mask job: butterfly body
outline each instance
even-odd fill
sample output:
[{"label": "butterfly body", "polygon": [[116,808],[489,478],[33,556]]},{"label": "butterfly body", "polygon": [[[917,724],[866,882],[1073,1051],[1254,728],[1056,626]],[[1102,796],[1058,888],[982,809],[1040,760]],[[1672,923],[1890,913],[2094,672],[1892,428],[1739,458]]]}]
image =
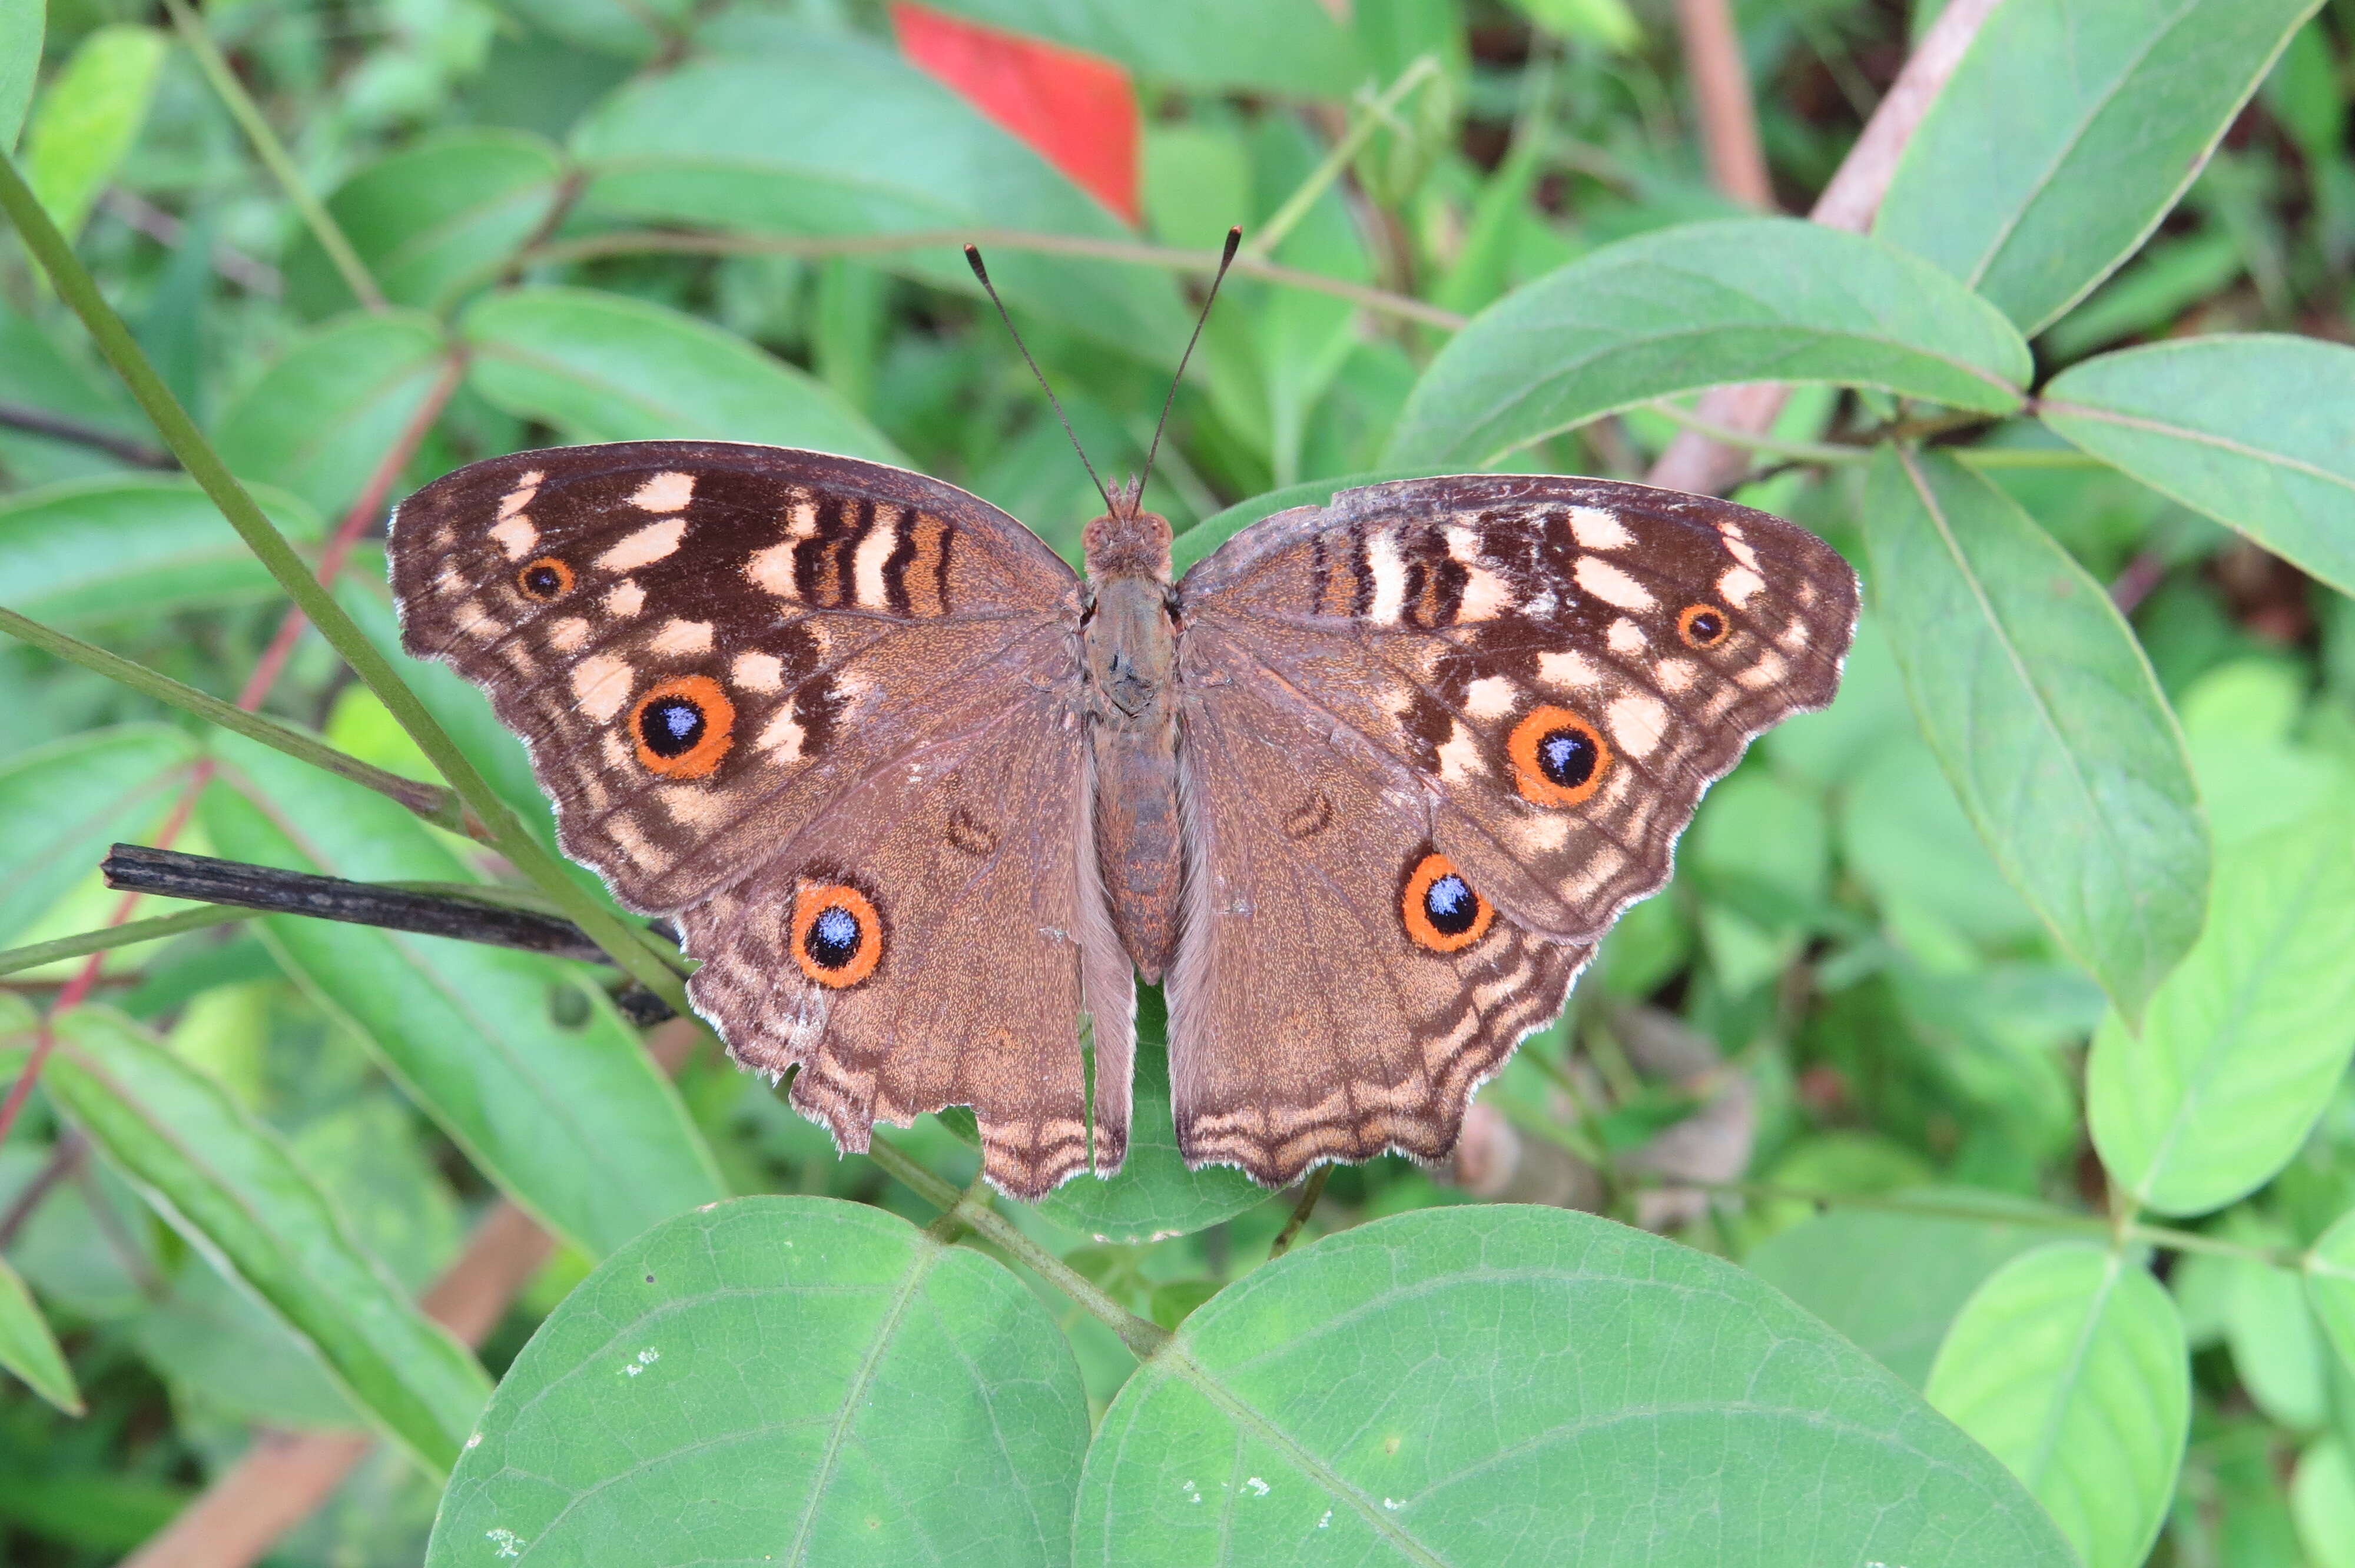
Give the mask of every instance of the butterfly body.
[{"label": "butterfly body", "polygon": [[1125,490],[1087,531],[1084,579],[995,506],[918,474],[824,454],[719,443],[648,442],[524,453],[473,465],[425,487],[397,514],[389,549],[407,648],[455,664],[527,741],[569,853],[599,870],[624,906],[676,917],[698,962],[688,994],[745,1065],[792,1079],[792,1103],[858,1150],[873,1126],[957,1103],[974,1107],[992,1181],[1029,1197],[1083,1170],[1114,1171],[1125,1152],[1135,976],[1166,984],[1173,1097],[1182,1152],[1280,1184],[1316,1161],[1448,1152],[1473,1089],[1563,1005],[1575,974],[1623,906],[1659,886],[1700,792],[1761,729],[1833,695],[1857,609],[1854,575],[1826,545],[1780,519],[1704,497],[1556,476],[1477,475],[1371,485],[1260,521],[1171,583],[1168,526]]}]

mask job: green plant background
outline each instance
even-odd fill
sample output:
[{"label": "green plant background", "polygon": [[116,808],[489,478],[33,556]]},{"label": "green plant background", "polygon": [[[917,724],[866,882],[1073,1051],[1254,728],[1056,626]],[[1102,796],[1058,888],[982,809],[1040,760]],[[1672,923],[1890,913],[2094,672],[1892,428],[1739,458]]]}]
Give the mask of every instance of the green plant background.
[{"label": "green plant background", "polygon": [[[2319,0],[1948,0],[1984,21],[1896,164],[1867,233],[1743,210],[1710,184],[1671,6],[1645,0],[943,0],[945,9],[1119,61],[1144,107],[1140,231],[903,58],[871,0],[0,1],[0,1077],[39,1081],[0,1141],[0,1559],[111,1563],[304,1435],[375,1439],[271,1563],[774,1562],[2355,1564],[2355,328],[2354,4]],[[847,1159],[685,1024],[642,1032],[613,1000],[625,982],[677,999],[677,972],[554,847],[523,753],[463,682],[400,656],[378,538],[389,503],[459,462],[539,444],[687,435],[810,446],[916,466],[985,494],[1073,555],[1093,492],[954,249],[974,237],[1099,467],[1138,464],[1219,237],[1251,237],[1183,385],[1151,493],[1192,561],[1254,518],[1369,478],[1483,468],[1640,476],[1742,382],[1794,384],[1735,493],[1822,531],[1864,575],[1868,607],[1838,703],[1769,735],[1702,805],[1667,891],[1628,913],[1572,1003],[1483,1094],[1459,1159],[1433,1171],[1387,1159],[1281,1195],[1176,1159],[1156,996],[1145,1001],[1131,1166],[1025,1208],[977,1187],[970,1118],[930,1117]],[[181,849],[370,881],[465,885],[569,916],[610,965],[109,894],[92,869],[110,842],[169,838]],[[1806,211],[1944,6],[1930,0],[1747,0],[1732,10],[1779,203]],[[522,1286],[468,1319],[433,1284],[489,1275],[503,1245]]]}]

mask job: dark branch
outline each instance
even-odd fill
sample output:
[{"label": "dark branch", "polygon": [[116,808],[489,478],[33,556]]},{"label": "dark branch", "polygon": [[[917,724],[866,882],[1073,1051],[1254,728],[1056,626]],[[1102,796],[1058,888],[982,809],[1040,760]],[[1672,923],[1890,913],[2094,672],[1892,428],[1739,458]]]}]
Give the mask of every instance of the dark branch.
[{"label": "dark branch", "polygon": [[0,400],[0,425],[98,450],[133,466],[175,471],[179,464],[165,450],[84,422],[26,405]]}]

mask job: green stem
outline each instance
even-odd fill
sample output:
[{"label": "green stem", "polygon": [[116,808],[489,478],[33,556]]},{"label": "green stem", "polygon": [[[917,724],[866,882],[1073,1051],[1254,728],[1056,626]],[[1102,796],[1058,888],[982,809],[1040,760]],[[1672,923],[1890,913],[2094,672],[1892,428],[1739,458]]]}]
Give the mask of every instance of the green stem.
[{"label": "green stem", "polygon": [[1394,111],[1413,90],[1440,74],[1436,57],[1420,56],[1396,80],[1369,104],[1278,210],[1252,237],[1238,256],[1266,260],[1310,210],[1377,131],[1391,121]]},{"label": "green stem", "polygon": [[0,631],[88,669],[164,703],[389,797],[432,824],[461,834],[469,831],[458,797],[446,787],[404,778],[346,754],[312,736],[186,684],[148,667],[79,640],[1,607]]},{"label": "green stem", "polygon": [[[1064,255],[1210,275],[1220,268],[1221,253],[1121,240],[995,228],[967,228],[842,236],[783,236],[641,231],[593,236],[542,245],[522,252],[518,264],[534,265],[636,253],[738,254],[782,254],[807,258],[886,254],[911,249],[956,247],[969,242],[986,249]],[[1465,325],[1468,317],[1406,295],[1273,263],[1240,251],[1232,271],[1282,286],[1326,293],[1375,311],[1453,331]]]},{"label": "green stem", "polygon": [[159,376],[28,187],[12,157],[0,156],[0,211],[4,211],[170,449],[294,603],[407,732],[487,831],[486,842],[558,902],[565,914],[624,970],[684,1016],[690,1011],[681,980],[631,929],[570,877],[557,860],[528,832],[400,678],[393,666],[314,575],[227,467]]},{"label": "green stem", "polygon": [[14,973],[59,960],[261,916],[263,911],[217,906],[205,906],[73,935],[0,951],[0,976]]},{"label": "green stem", "polygon": [[1803,462],[1828,464],[1854,464],[1868,461],[1873,454],[1870,447],[1782,440],[1769,435],[1744,431],[1713,422],[1664,398],[1644,405],[1647,409],[1714,441],[1732,448]]},{"label": "green stem", "polygon": [[1114,1331],[1140,1361],[1152,1356],[1168,1343],[1170,1332],[1119,1306],[1094,1284],[1018,1230],[990,1206],[986,1192],[977,1202],[965,1202],[958,1190],[877,1134],[867,1153],[882,1169],[944,1213],[954,1209],[965,1224],[1040,1276]]},{"label": "green stem", "polygon": [[344,232],[316,196],[311,193],[288,152],[186,0],[164,0],[177,30],[208,81],[251,143],[259,156],[333,262],[356,298],[370,312],[380,313],[389,309],[388,301]]}]

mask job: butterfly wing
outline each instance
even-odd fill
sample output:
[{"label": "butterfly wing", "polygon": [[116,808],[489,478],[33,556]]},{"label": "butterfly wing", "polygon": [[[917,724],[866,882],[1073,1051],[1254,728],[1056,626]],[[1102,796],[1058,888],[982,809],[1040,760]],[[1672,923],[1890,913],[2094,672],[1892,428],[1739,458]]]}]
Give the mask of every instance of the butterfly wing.
[{"label": "butterfly wing", "polygon": [[[1361,1107],[1403,1096],[1418,1107],[1420,1141],[1389,1140],[1419,1155],[1451,1147],[1468,1088],[1501,1063],[1522,1031],[1557,1012],[1577,962],[1627,904],[1660,887],[1702,790],[1732,766],[1754,734],[1833,696],[1857,612],[1855,575],[1828,546],[1779,518],[1720,501],[1623,483],[1534,476],[1470,476],[1374,485],[1261,521],[1195,567],[1180,585],[1189,899],[1172,994],[1172,1051],[1181,1140],[1193,1159],[1231,1159],[1265,1179],[1285,1179],[1317,1138],[1359,1150],[1374,1138]],[[1502,968],[1486,980],[1463,972],[1460,995],[1502,1000],[1511,954],[1545,948],[1565,958],[1535,966],[1524,986],[1547,1009],[1531,1022],[1516,1005],[1475,1026],[1391,983],[1394,1002],[1368,992],[1380,1026],[1268,1033],[1267,1001],[1226,980],[1340,936],[1277,925],[1287,897],[1262,897],[1263,886],[1304,874],[1322,878],[1351,906],[1380,909],[1388,924],[1363,938],[1389,969],[1464,967],[1492,947]],[[1300,1118],[1290,1141],[1214,1121],[1243,1107],[1184,1097],[1229,1080],[1229,1058],[1252,1051],[1299,1056],[1289,1102],[1271,1096],[1258,1112]],[[1287,782],[1337,767],[1354,777],[1348,842],[1277,843],[1284,824],[1344,810],[1344,793]],[[1495,917],[1459,947],[1439,906],[1413,902],[1456,886]],[[1426,1058],[1416,1079],[1413,1056],[1365,1059],[1363,1039],[1411,1040]],[[1459,880],[1412,886],[1432,854]],[[1241,732],[1278,737],[1253,754]],[[1471,1063],[1467,1084],[1437,1065]]]},{"label": "butterfly wing", "polygon": [[455,665],[527,743],[568,853],[598,870],[626,906],[677,916],[698,969],[689,994],[742,1062],[774,1074],[799,1068],[793,1098],[849,1149],[865,1148],[870,1124],[962,1102],[975,1107],[994,1178],[1009,1191],[1040,1192],[1088,1162],[1078,1015],[1094,1013],[1101,1080],[1098,1160],[1111,1163],[1124,1139],[1130,998],[1094,874],[1074,645],[1079,609],[1074,574],[1017,521],[965,493],[906,471],[824,454],[726,443],[645,442],[522,453],[469,466],[418,492],[396,514],[389,550],[407,650]]}]

